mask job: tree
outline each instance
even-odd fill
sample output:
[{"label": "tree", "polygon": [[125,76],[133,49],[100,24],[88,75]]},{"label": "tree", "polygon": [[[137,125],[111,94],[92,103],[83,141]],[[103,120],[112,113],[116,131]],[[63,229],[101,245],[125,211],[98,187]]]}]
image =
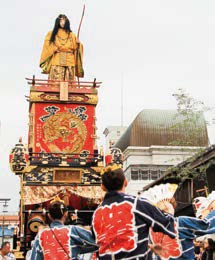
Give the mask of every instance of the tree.
[{"label": "tree", "polygon": [[207,139],[207,136],[205,136],[206,130],[206,122],[204,118],[204,113],[210,109],[205,106],[203,102],[195,99],[185,92],[183,89],[179,88],[173,95],[175,97],[177,104],[177,113],[174,119],[171,127],[172,133],[186,133],[182,136],[179,134],[174,140],[169,143],[169,145],[180,146],[203,146],[201,140],[203,138]]},{"label": "tree", "polygon": [[[207,127],[207,123],[204,117],[204,113],[212,109],[207,107],[203,102],[195,99],[188,94],[183,89],[179,88],[173,95],[175,97],[177,104],[177,113],[172,123],[171,130],[174,133],[186,133],[182,135],[178,134],[174,140],[169,143],[170,146],[181,146],[181,150],[186,150],[186,146],[196,146],[200,148],[196,150],[195,155],[185,161],[180,165],[175,166],[170,169],[170,172],[172,172],[172,178],[178,178],[180,184],[184,183],[187,179],[194,178],[198,178],[199,181],[204,180],[206,181],[205,173],[208,165],[203,165],[196,168],[191,167],[193,161],[200,156],[204,150],[204,146],[207,146],[207,141],[208,139],[206,127]],[[205,138],[205,145],[200,145],[204,140]],[[170,176],[167,177],[170,178]]]}]

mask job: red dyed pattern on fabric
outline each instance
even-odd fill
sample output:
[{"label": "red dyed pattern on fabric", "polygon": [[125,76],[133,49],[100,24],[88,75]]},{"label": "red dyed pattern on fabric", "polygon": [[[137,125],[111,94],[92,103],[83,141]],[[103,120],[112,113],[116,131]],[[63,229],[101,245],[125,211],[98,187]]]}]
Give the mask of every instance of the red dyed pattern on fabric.
[{"label": "red dyed pattern on fabric", "polygon": [[[76,109],[83,106],[82,105],[72,104],[59,104],[51,103],[47,104],[41,103],[34,103],[29,113],[33,115],[32,122],[34,122],[32,126],[33,128],[33,139],[29,145],[31,145],[33,149],[33,152],[38,153],[42,151],[46,153],[55,152],[63,152],[66,147],[70,147],[72,149],[79,137],[79,132],[78,134],[76,127],[72,128],[69,121],[61,121],[60,123],[62,128],[71,130],[71,134],[67,138],[67,140],[63,140],[58,136],[56,132],[53,132],[52,135],[58,137],[51,142],[45,142],[44,130],[45,120],[43,123],[41,120],[42,117],[50,115],[45,110],[45,108],[50,107],[55,107],[59,110],[55,113],[57,114]],[[88,150],[92,155],[94,146],[94,140],[93,136],[95,131],[94,126],[95,106],[89,105],[83,105],[86,109],[84,114],[87,115],[87,119],[83,121],[87,131],[86,139],[81,150]],[[56,147],[51,149],[51,146]],[[76,138],[73,137],[76,136]]]},{"label": "red dyed pattern on fabric", "polygon": [[132,212],[132,206],[129,202],[125,202],[118,204],[113,204],[109,207],[107,206],[99,208],[95,213],[93,223],[94,221],[94,227],[97,239],[97,243],[98,243],[100,247],[99,251],[100,255],[102,255],[109,252],[116,253],[123,251],[129,251],[133,250],[136,246],[135,242],[134,223],[134,216]]},{"label": "red dyed pattern on fabric", "polygon": [[175,228],[175,230],[176,238],[173,239],[166,235],[160,232],[154,232],[150,227],[150,236],[153,243],[154,244],[161,244],[162,246],[162,251],[160,257],[162,257],[162,259],[168,259],[171,257],[175,258],[180,256],[181,254],[181,250],[180,243],[178,239],[178,233],[176,225],[176,222],[174,226]]},{"label": "red dyed pattern on fabric", "polygon": [[[68,260],[68,255],[70,255],[69,238],[69,229],[67,228],[59,228],[61,229],[54,228],[53,230],[57,238],[63,247],[63,249],[57,241],[53,233],[50,229],[46,230],[43,230],[40,236],[40,242],[43,249],[44,256],[44,260],[59,260],[66,259]],[[67,254],[65,252],[66,250]]]}]

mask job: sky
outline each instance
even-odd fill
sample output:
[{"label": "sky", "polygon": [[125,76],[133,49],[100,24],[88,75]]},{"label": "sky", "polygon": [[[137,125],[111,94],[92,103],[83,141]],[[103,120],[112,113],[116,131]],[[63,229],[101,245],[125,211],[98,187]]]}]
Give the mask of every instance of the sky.
[{"label": "sky", "polygon": [[[97,123],[99,140],[102,144],[103,137],[102,133],[106,126],[115,125],[129,125],[142,109],[176,109],[176,101],[172,95],[181,87],[194,98],[202,101],[209,107],[214,107],[215,65],[215,0],[209,0],[91,0],[66,0],[62,1],[52,0],[11,0],[2,2],[0,19],[1,25],[1,33],[0,48],[1,52],[0,67],[1,100],[0,105],[0,198],[11,198],[8,208],[9,212],[18,210],[19,198],[19,178],[10,171],[8,159],[10,151],[18,141],[19,137],[23,137],[23,143],[27,143],[28,127],[28,103],[25,97],[29,95],[29,87],[26,82],[25,77],[47,78],[46,74],[42,76],[39,66],[40,55],[45,35],[48,31],[52,30],[56,17],[62,13],[67,15],[70,20],[72,30],[77,33],[83,6],[85,4],[85,13],[80,34],[80,40],[84,45],[84,58],[85,80],[91,80],[96,79],[103,82],[99,90],[99,103],[97,107]],[[215,117],[212,111],[208,116],[210,142],[215,144],[215,128],[211,121]]]}]

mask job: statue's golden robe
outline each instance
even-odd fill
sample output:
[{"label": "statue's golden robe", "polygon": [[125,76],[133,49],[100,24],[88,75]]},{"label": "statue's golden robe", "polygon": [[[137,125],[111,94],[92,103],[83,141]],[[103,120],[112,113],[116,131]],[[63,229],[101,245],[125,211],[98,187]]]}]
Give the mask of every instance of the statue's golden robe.
[{"label": "statue's golden robe", "polygon": [[77,39],[74,33],[72,31],[68,34],[65,30],[61,29],[59,29],[55,39],[55,43],[50,43],[50,39],[52,32],[51,30],[47,35],[46,35],[41,55],[40,62],[40,67],[42,68],[43,72],[49,74],[51,67],[51,66],[74,67],[76,72],[76,76],[81,77],[83,77],[82,59],[83,53],[83,46],[79,43],[77,43]]}]

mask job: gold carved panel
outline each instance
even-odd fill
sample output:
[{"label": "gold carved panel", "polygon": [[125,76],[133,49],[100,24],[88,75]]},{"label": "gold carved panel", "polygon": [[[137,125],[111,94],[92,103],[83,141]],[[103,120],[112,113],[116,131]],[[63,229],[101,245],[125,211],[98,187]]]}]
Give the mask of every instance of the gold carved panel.
[{"label": "gold carved panel", "polygon": [[56,182],[77,183],[81,183],[82,171],[81,169],[73,169],[63,168],[61,169],[55,169],[54,172],[54,177],[53,181]]}]

